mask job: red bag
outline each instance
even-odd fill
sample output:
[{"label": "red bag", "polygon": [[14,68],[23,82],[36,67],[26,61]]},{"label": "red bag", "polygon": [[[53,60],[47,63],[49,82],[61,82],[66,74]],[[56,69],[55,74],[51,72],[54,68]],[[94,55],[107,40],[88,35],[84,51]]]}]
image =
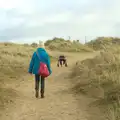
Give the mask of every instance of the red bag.
[{"label": "red bag", "polygon": [[[50,73],[49,72],[48,68],[46,64],[42,62],[40,62],[38,73],[39,75],[44,77],[48,77]],[[40,56],[39,57],[37,50],[36,53],[40,61],[41,61]]]},{"label": "red bag", "polygon": [[44,77],[48,77],[49,75],[49,71],[46,64],[42,62],[40,62],[39,70],[38,71],[39,75],[43,76]]}]

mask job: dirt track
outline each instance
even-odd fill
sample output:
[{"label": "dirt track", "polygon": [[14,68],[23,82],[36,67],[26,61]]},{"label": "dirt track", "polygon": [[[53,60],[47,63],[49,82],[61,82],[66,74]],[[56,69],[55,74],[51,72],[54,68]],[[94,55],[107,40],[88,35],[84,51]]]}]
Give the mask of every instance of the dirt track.
[{"label": "dirt track", "polygon": [[69,59],[68,63],[70,63],[68,68],[63,67],[57,68],[55,63],[52,66],[53,70],[53,74],[47,79],[46,80],[45,98],[43,99],[36,99],[34,96],[34,76],[31,76],[27,74],[23,77],[19,79],[21,79],[21,83],[12,85],[11,87],[19,92],[19,96],[16,99],[15,103],[12,107],[7,110],[5,114],[4,113],[0,119],[1,120],[87,120],[86,117],[87,117],[86,112],[79,108],[79,107],[77,103],[77,99],[75,98],[71,92],[69,92],[69,87],[70,89],[71,85],[68,79],[66,78],[70,70],[72,63],[79,59],[83,59],[94,56],[90,54],[78,54],[72,55],[68,54],[69,58],[68,61]]}]

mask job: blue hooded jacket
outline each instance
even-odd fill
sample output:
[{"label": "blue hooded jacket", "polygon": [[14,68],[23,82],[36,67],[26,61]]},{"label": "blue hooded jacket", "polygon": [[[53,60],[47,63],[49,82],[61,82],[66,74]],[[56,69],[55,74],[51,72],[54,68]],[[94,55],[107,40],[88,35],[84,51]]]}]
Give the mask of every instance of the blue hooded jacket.
[{"label": "blue hooded jacket", "polygon": [[[37,53],[35,52],[33,53],[32,58],[30,62],[28,73],[29,71],[29,73],[38,74],[39,66],[40,62],[44,62],[47,66],[50,73],[51,75],[52,71],[50,65],[50,59],[48,54],[45,50],[44,48],[38,48],[37,51]],[[38,52],[39,57],[39,59],[37,55],[37,54]]]}]

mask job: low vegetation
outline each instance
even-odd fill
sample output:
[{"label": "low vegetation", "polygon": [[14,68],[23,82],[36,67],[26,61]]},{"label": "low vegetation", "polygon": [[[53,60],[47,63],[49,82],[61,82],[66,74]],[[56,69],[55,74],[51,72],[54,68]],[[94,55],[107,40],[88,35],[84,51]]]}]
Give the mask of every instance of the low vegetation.
[{"label": "low vegetation", "polygon": [[[17,91],[16,91],[9,87],[9,83],[10,84],[14,84],[18,82],[20,82],[19,78],[22,74],[24,76],[26,74],[27,70],[30,57],[33,50],[32,48],[26,48],[23,46],[10,43],[1,43],[0,46],[0,55],[1,53],[0,60],[0,71],[1,69],[0,74],[0,108],[1,106],[3,109],[5,104],[10,102],[11,104],[14,100],[14,97],[17,97]],[[7,86],[8,84],[8,87],[5,86]]]},{"label": "low vegetation", "polygon": [[51,40],[47,40],[45,43],[45,45],[48,49],[53,50],[67,52],[89,52],[94,51],[92,49],[87,46],[80,43],[79,40],[74,40],[73,42],[69,40],[65,40],[62,38],[54,38]]},{"label": "low vegetation", "polygon": [[87,46],[95,50],[104,50],[104,49],[113,47],[113,45],[120,45],[120,38],[112,37],[99,37],[94,40],[89,41],[91,42],[86,43]]},{"label": "low vegetation", "polygon": [[[74,91],[76,95],[83,94],[88,97],[95,99],[98,104],[99,102],[99,106],[101,109],[101,105],[104,109],[104,113],[102,114],[106,114],[105,119],[110,120],[119,120],[120,118],[120,57],[119,52],[120,54],[120,50],[119,48],[115,48],[111,50],[109,49],[103,52],[100,52],[100,55],[96,56],[95,58],[89,59],[84,60],[80,62],[79,60],[76,64],[77,65],[74,65],[73,69],[70,75],[71,81],[71,82],[75,83],[75,87],[74,85],[73,90]],[[102,110],[103,112],[103,108]]]}]

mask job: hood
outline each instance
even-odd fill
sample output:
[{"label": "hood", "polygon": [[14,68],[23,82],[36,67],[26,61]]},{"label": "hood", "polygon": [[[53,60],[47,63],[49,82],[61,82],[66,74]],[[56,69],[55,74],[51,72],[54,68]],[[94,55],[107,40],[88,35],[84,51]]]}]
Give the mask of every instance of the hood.
[{"label": "hood", "polygon": [[39,52],[44,51],[45,52],[47,51],[43,48],[37,48],[38,53]]},{"label": "hood", "polygon": [[48,54],[44,48],[37,48],[37,49],[39,56],[43,56],[41,57],[48,55]]}]

